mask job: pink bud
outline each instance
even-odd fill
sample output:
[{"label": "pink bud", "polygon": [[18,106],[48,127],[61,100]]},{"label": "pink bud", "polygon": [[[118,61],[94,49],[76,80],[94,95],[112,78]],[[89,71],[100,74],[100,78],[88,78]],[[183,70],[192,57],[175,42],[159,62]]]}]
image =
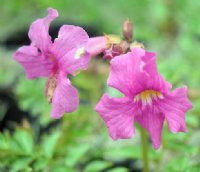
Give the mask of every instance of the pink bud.
[{"label": "pink bud", "polygon": [[108,49],[104,51],[104,57],[103,55],[104,59],[105,59],[109,60],[115,57],[116,56],[117,56],[123,53],[123,52],[122,48],[118,45],[115,44],[113,45]]},{"label": "pink bud", "polygon": [[89,41],[87,45],[87,51],[91,56],[95,56],[99,54],[105,50],[105,48],[106,50],[108,46],[107,42],[107,38],[104,36],[100,36],[98,37],[94,37],[89,39]]},{"label": "pink bud", "polygon": [[122,41],[118,44],[112,44],[112,46],[108,49],[104,51],[104,59],[108,59],[109,60],[115,57],[116,56],[126,53],[129,47],[129,45],[126,41]]},{"label": "pink bud", "polygon": [[125,20],[123,23],[123,34],[125,39],[126,39],[129,43],[132,39],[133,25],[131,21],[129,20]]}]

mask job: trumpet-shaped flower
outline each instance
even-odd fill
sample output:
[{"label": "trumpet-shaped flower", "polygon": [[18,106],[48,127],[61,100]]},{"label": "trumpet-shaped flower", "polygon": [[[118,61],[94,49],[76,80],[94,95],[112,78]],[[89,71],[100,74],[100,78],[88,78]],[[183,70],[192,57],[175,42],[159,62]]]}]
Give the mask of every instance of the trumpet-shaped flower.
[{"label": "trumpet-shaped flower", "polygon": [[16,51],[14,55],[14,59],[22,65],[25,70],[28,79],[33,79],[37,77],[47,77],[48,79],[46,85],[46,91],[45,91],[48,102],[52,103],[52,107],[51,118],[60,118],[64,112],[70,112],[74,111],[77,107],[79,103],[78,93],[75,87],[72,86],[70,80],[66,77],[70,74],[74,74],[79,70],[87,68],[90,59],[89,54],[86,50],[87,45],[89,38],[86,32],[81,28],[76,26],[68,25],[63,25],[60,29],[57,37],[53,42],[48,32],[50,24],[57,16],[58,18],[58,13],[55,9],[49,8],[48,10],[48,14],[46,17],[37,20],[31,24],[28,35],[31,41],[31,45],[23,46]]},{"label": "trumpet-shaped flower", "polygon": [[147,130],[153,143],[154,148],[158,149],[160,146],[162,129],[164,120],[166,120],[170,131],[174,133],[186,131],[185,114],[192,106],[187,97],[187,87],[178,88],[170,92],[171,84],[165,81],[159,73],[157,69],[156,62],[155,53],[147,52],[140,48],[134,48],[132,51],[126,54],[115,57],[111,62],[111,71],[108,80],[108,85],[115,88],[124,94],[124,98],[110,98],[105,93],[96,107],[96,111],[100,114],[106,125],[113,140],[131,138],[134,134],[134,121],[138,122],[143,127]]}]

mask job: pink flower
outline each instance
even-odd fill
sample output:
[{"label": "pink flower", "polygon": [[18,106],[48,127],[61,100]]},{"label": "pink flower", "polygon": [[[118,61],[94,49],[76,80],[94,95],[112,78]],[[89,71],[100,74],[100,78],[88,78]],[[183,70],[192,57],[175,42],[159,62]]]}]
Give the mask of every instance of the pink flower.
[{"label": "pink flower", "polygon": [[131,138],[134,134],[134,121],[136,121],[147,130],[153,143],[154,148],[157,149],[160,147],[161,135],[164,119],[166,119],[170,131],[174,133],[186,131],[185,116],[185,112],[189,110],[192,106],[187,97],[187,87],[178,88],[173,91],[170,91],[171,87],[170,83],[166,82],[157,70],[156,63],[155,53],[147,52],[140,48],[134,48],[133,51],[123,55],[115,57],[111,62],[111,71],[108,80],[108,85],[117,89],[124,94],[124,98],[110,98],[105,93],[96,107],[96,110],[100,115],[106,124],[110,135],[114,140]]},{"label": "pink flower", "polygon": [[88,65],[90,58],[88,53],[86,49],[89,38],[86,32],[81,28],[76,26],[68,25],[64,25],[61,27],[57,38],[52,42],[51,38],[48,32],[50,23],[57,17],[58,17],[58,13],[55,9],[49,8],[47,16],[41,19],[36,20],[30,27],[28,35],[31,41],[31,44],[27,46],[23,46],[16,51],[14,55],[14,59],[21,64],[24,68],[26,72],[28,79],[33,79],[37,77],[46,77],[48,78],[46,86],[46,94],[48,102],[52,103],[52,107],[51,118],[60,118],[64,112],[70,112],[75,111],[79,103],[78,93],[76,89],[71,84],[70,80],[65,77],[70,74],[74,74],[78,71],[82,69],[86,69]]}]

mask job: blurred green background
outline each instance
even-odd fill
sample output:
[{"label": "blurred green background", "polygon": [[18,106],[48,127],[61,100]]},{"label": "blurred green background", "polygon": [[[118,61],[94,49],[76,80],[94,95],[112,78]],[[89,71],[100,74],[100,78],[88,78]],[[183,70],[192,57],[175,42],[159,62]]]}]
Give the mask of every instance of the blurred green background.
[{"label": "blurred green background", "polygon": [[142,168],[140,135],[136,124],[136,134],[134,138],[129,140],[112,141],[109,137],[105,126],[98,114],[94,112],[94,108],[104,91],[113,96],[119,95],[116,91],[106,86],[106,81],[109,70],[109,63],[99,58],[92,59],[89,69],[72,78],[72,83],[78,88],[81,102],[77,111],[71,114],[66,114],[61,120],[50,120],[50,114],[51,106],[45,101],[44,92],[45,79],[27,80],[21,66],[12,60],[12,54],[19,46],[30,43],[27,36],[28,29],[31,23],[38,18],[44,17],[47,13],[46,8],[51,7],[56,8],[61,16],[52,23],[50,33],[55,38],[59,28],[63,24],[73,24],[81,26],[92,36],[102,35],[104,33],[121,35],[121,28],[123,20],[128,18],[134,22],[134,39],[143,42],[147,50],[157,52],[158,67],[161,73],[169,82],[173,83],[174,88],[186,84],[189,88],[189,96],[193,103],[193,109],[186,114],[187,128],[187,133],[180,133],[176,135],[169,132],[165,123],[162,138],[162,146],[158,151],[154,151],[149,141],[149,149],[150,167],[152,172],[200,172],[200,100],[200,19],[199,15],[200,5],[200,0],[157,0],[153,1],[147,0],[79,0],[0,0],[0,131],[0,172],[30,171],[63,172],[107,172],[140,172]]}]

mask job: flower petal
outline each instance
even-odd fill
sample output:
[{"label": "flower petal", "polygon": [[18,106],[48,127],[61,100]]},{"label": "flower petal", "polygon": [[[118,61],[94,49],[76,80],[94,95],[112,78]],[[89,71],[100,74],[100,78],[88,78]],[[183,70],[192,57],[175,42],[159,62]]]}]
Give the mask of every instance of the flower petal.
[{"label": "flower petal", "polygon": [[76,110],[78,106],[79,102],[79,100],[78,93],[76,88],[72,86],[70,80],[63,76],[59,76],[57,80],[57,85],[53,95],[52,102],[52,108],[51,117],[54,118],[58,118],[62,117],[63,113],[68,112],[72,112]]},{"label": "flower petal", "polygon": [[143,127],[146,129],[149,134],[151,139],[153,143],[154,149],[158,149],[160,147],[161,139],[162,127],[163,129],[164,115],[158,111],[160,110],[155,107],[146,107],[146,108],[142,110],[140,114],[135,116],[135,120]]},{"label": "flower petal", "polygon": [[49,46],[53,45],[52,44],[51,38],[48,32],[50,24],[57,16],[58,18],[58,14],[57,10],[56,10],[52,8],[48,8],[48,15],[45,17],[41,19],[39,19],[32,23],[30,27],[29,32],[28,34],[33,46],[35,46],[40,49],[43,53],[48,53]]},{"label": "flower petal", "polygon": [[192,104],[190,102],[187,97],[187,88],[185,85],[184,87],[175,89],[173,92],[169,93],[166,95],[164,95],[165,98],[161,101],[159,102],[159,106],[161,110],[164,114],[168,124],[168,126],[171,132],[175,133],[180,132],[185,132],[186,130],[185,115],[186,111],[187,111],[192,108]]},{"label": "flower petal", "polygon": [[14,54],[13,56],[15,60],[21,64],[24,68],[26,72],[28,79],[32,79],[36,77],[45,77],[49,76],[54,66],[53,62],[50,59],[43,57],[36,47],[30,46],[23,46],[17,50]]},{"label": "flower petal", "polygon": [[142,56],[143,63],[144,61],[145,63],[144,67],[143,65],[143,70],[147,73],[147,77],[145,77],[145,87],[149,89],[149,88],[155,90],[162,92],[167,92],[171,89],[172,85],[168,82],[164,80],[164,78],[160,75],[158,71],[156,61],[156,57],[155,59],[156,54],[152,52],[148,52],[146,51],[144,56]]},{"label": "flower petal", "polygon": [[100,115],[104,121],[109,131],[109,133],[113,140],[121,139],[125,139],[130,138],[134,135],[134,119],[133,108],[132,104],[129,99],[123,98],[119,98],[121,99],[115,98],[109,98],[107,94],[104,94],[99,103],[97,104],[96,109],[96,110]]},{"label": "flower petal", "polygon": [[[136,76],[135,77],[136,72],[139,72],[139,67],[138,67],[141,62],[140,56],[138,56],[132,57],[132,53],[131,52],[129,53],[115,57],[112,61],[111,59],[111,69],[108,80],[108,85],[117,89],[126,95],[132,94],[133,86],[134,83],[132,82]],[[144,53],[143,51],[142,53]]]},{"label": "flower petal", "polygon": [[153,89],[159,91],[167,91],[172,86],[164,80],[160,75],[157,70],[156,64],[155,53],[145,52],[146,51],[140,48],[134,48],[131,52],[124,55],[121,55],[116,57],[112,60],[111,61],[111,71],[108,80],[108,85],[115,88],[119,90],[123,93],[128,96],[133,96],[138,93],[144,90],[151,89]]},{"label": "flower petal", "polygon": [[[61,70],[67,74],[76,74],[77,71],[81,70],[85,70],[88,66],[90,60],[90,56],[87,52],[86,53],[84,49],[80,48],[80,49],[75,48],[70,51],[64,56],[63,57],[63,58],[59,60],[59,65],[60,67],[58,68],[63,69]],[[79,51],[81,51],[83,50],[82,54],[78,54]],[[78,59],[77,57],[78,55]]]},{"label": "flower petal", "polygon": [[[63,25],[60,29],[57,40],[56,38],[55,40],[52,49],[52,51],[55,57],[59,59],[58,60],[68,53],[70,51],[73,49],[77,49],[83,47],[85,47],[87,42],[89,39],[89,37],[85,30],[80,27],[71,25]],[[73,58],[75,57],[71,57],[69,58]],[[68,60],[67,58],[66,60]]]},{"label": "flower petal", "polygon": [[106,49],[109,47],[108,44],[108,42],[106,36],[97,36],[99,37],[94,37],[89,39],[87,46],[87,50],[88,52],[91,56],[95,56],[101,53]]}]

